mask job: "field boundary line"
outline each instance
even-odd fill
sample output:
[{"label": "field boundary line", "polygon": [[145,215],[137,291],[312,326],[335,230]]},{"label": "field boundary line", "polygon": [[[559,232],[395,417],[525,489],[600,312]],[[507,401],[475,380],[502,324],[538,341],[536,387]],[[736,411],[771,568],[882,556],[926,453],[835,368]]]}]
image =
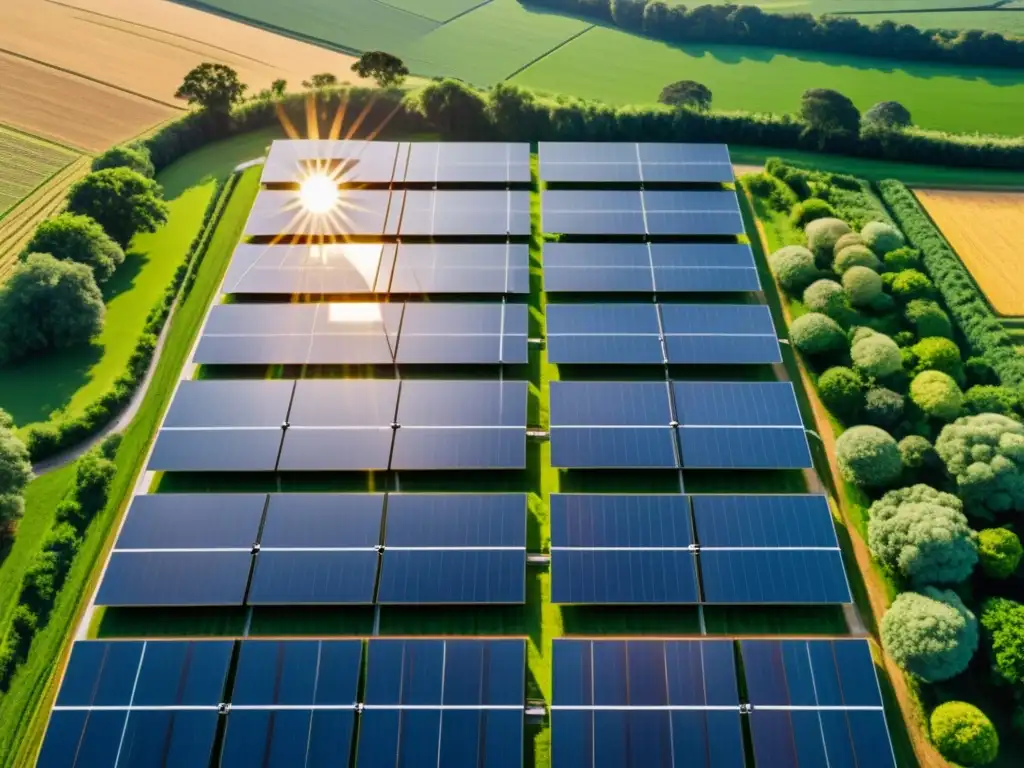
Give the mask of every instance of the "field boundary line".
[{"label": "field boundary line", "polygon": [[68,158],[68,162],[58,168],[48,176],[42,179],[36,186],[29,190],[20,198],[16,200],[10,207],[3,211],[0,211],[0,226],[5,220],[11,214],[29,198],[34,195],[66,170],[70,166],[78,162],[83,157],[79,155],[80,156]]},{"label": "field boundary line", "polygon": [[996,0],[996,2],[980,5],[972,5],[956,7],[909,9],[902,8],[887,10],[873,10],[863,11],[853,10],[835,11],[829,12],[836,15],[868,15],[891,14],[924,13],[938,13],[984,11],[1011,11],[1019,9],[1003,8],[1014,0]]},{"label": "field boundary line", "polygon": [[124,88],[96,78],[62,67],[4,48],[0,48],[0,53],[15,58],[31,62],[40,66],[56,71],[124,93],[154,103],[181,111],[186,111],[181,105],[168,102]]},{"label": "field boundary line", "polygon": [[43,144],[54,146],[65,149],[78,155],[87,154],[92,154],[81,148],[55,140],[43,137],[7,123],[0,121],[0,131],[8,131]]},{"label": "field boundary line", "polygon": [[586,33],[598,26],[597,24],[592,24],[577,33],[562,41],[547,51],[536,57],[506,76],[502,81],[507,81],[511,79],[526,70],[546,57],[552,54],[561,48],[574,41]]},{"label": "field boundary line", "polygon": [[487,5],[491,4],[494,0],[483,0],[483,1],[455,15],[441,23],[441,27],[455,21],[462,17],[467,15]]},{"label": "field boundary line", "polygon": [[437,25],[439,27],[444,25],[448,21],[443,21],[432,18],[389,3],[384,0],[372,0],[375,4],[389,8],[397,12],[427,21]]}]

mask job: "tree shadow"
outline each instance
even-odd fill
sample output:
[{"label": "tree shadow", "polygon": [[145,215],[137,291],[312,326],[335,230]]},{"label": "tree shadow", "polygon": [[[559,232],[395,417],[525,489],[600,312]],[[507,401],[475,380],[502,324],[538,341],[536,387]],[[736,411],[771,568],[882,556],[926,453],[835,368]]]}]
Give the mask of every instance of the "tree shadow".
[{"label": "tree shadow", "polygon": [[151,259],[150,254],[142,251],[132,250],[126,253],[125,261],[120,265],[115,273],[102,287],[103,298],[106,305],[113,299],[131,290],[134,286],[136,279]]},{"label": "tree shadow", "polygon": [[35,422],[47,420],[53,412],[65,408],[77,391],[91,380],[91,371],[102,357],[104,349],[96,343],[39,355],[25,360],[0,372],[0,406],[10,414],[17,425],[24,426]]}]

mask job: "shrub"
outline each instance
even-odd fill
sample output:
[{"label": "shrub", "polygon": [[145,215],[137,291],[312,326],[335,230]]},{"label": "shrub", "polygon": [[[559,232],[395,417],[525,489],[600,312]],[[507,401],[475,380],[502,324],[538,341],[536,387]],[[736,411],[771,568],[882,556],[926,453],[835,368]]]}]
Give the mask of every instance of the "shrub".
[{"label": "shrub", "polygon": [[812,311],[821,313],[830,317],[841,324],[849,322],[852,311],[842,285],[832,280],[820,279],[813,282],[803,293],[803,303]]},{"label": "shrub", "polygon": [[919,592],[905,592],[897,596],[883,618],[881,624],[882,643],[886,651],[900,667],[927,682],[938,682],[952,678],[965,670],[978,647],[978,621],[953,591],[926,587]]},{"label": "shrub", "polygon": [[835,216],[835,210],[827,201],[816,198],[811,198],[797,204],[793,209],[791,219],[795,226],[803,227],[812,221]]},{"label": "shrub", "polygon": [[68,569],[80,543],[80,539],[77,531],[71,523],[66,522],[57,525],[47,536],[43,543],[43,551],[52,552],[57,556],[58,567],[62,570]]},{"label": "shrub", "polygon": [[1008,387],[988,385],[977,385],[968,389],[964,394],[964,412],[969,415],[985,413],[994,413],[1011,417],[1015,416],[1019,401],[1018,392]]},{"label": "shrub", "polygon": [[813,356],[829,354],[846,349],[848,343],[845,334],[840,326],[828,316],[820,313],[810,312],[799,317],[793,321],[790,327],[790,340],[797,349],[804,354]]},{"label": "shrub", "polygon": [[116,465],[111,461],[102,457],[98,450],[92,450],[79,459],[76,466],[75,487],[75,496],[82,509],[82,514],[86,519],[90,519],[106,505],[110,485],[116,472]]},{"label": "shrub", "polygon": [[850,227],[844,222],[836,218],[821,218],[810,222],[805,229],[808,240],[808,248],[814,255],[815,261],[820,268],[825,269],[830,268],[833,259],[835,245],[839,238],[851,231]]},{"label": "shrub", "polygon": [[908,127],[912,123],[911,114],[903,105],[895,101],[884,101],[875,104],[864,113],[863,119],[866,124],[889,130]]},{"label": "shrub", "polygon": [[949,375],[939,371],[929,370],[916,375],[910,386],[910,399],[929,417],[951,422],[958,417],[961,411],[963,403],[963,395],[956,383]]},{"label": "shrub", "polygon": [[1018,536],[1011,530],[1004,528],[990,528],[982,530],[978,533],[978,550],[981,568],[988,577],[999,579],[1006,579],[1016,571],[1024,554],[1024,550]]},{"label": "shrub", "polygon": [[885,487],[897,480],[902,472],[902,462],[896,442],[888,433],[876,427],[867,425],[853,426],[841,434],[836,443],[838,464],[844,479],[861,487]]},{"label": "shrub", "polygon": [[925,437],[914,434],[905,437],[899,441],[898,446],[902,463],[905,469],[909,470],[912,475],[929,468],[937,463],[938,459],[933,446]]},{"label": "shrub", "polygon": [[841,236],[836,242],[834,248],[834,256],[838,256],[841,251],[850,246],[863,246],[864,244],[863,239],[858,232],[850,232]]},{"label": "shrub", "polygon": [[763,171],[751,174],[743,177],[742,181],[753,195],[760,198],[766,198],[775,190],[775,182],[771,176]]},{"label": "shrub", "polygon": [[818,278],[819,272],[815,264],[814,257],[809,250],[800,246],[786,246],[773,253],[769,258],[769,264],[772,272],[785,292],[791,295],[800,295],[812,283]]},{"label": "shrub", "polygon": [[58,503],[55,513],[55,519],[58,524],[66,522],[70,524],[78,530],[84,530],[86,519],[83,514],[81,505],[74,498],[67,498]]},{"label": "shrub", "polygon": [[950,339],[953,337],[952,327],[948,316],[935,301],[926,299],[915,299],[908,303],[905,310],[905,315],[908,322],[914,326],[917,336],[922,339],[933,337],[938,337]]},{"label": "shrub", "polygon": [[46,253],[61,261],[69,261],[87,265],[91,268],[97,282],[103,282],[110,278],[126,257],[121,247],[109,237],[99,224],[87,216],[78,216],[68,213],[64,213],[40,223],[22,254],[26,257],[30,253]]},{"label": "shrub", "polygon": [[891,338],[879,333],[873,333],[866,337],[858,340],[851,346],[851,357],[855,369],[865,376],[879,378],[893,374],[902,369],[902,359],[899,347]]},{"label": "shrub", "polygon": [[851,268],[858,266],[877,272],[881,270],[881,263],[871,250],[863,245],[850,245],[837,252],[832,268],[837,274],[842,275]]},{"label": "shrub", "polygon": [[978,559],[976,539],[962,511],[962,504],[956,496],[938,491],[926,485],[919,484],[889,492],[869,507],[868,540],[870,551],[884,567],[900,575],[914,585],[959,583],[970,576]]},{"label": "shrub", "polygon": [[970,704],[958,701],[950,701],[939,705],[932,713],[930,719],[930,728],[932,741],[943,757],[958,764],[969,766],[987,765],[997,759],[999,748],[999,740],[995,727],[982,711]]},{"label": "shrub", "polygon": [[23,493],[33,476],[32,469],[27,448],[14,431],[12,421],[6,412],[0,409],[0,533],[22,516],[24,509]]},{"label": "shrub", "polygon": [[918,269],[921,265],[921,261],[919,252],[912,248],[905,246],[886,253],[883,257],[884,269],[888,272],[899,272],[910,269]]},{"label": "shrub", "polygon": [[969,514],[985,519],[1002,512],[1024,510],[1024,477],[1020,471],[1024,460],[1024,425],[1010,418],[995,413],[961,417],[943,428],[935,444],[935,448],[949,476],[956,480],[957,491]]},{"label": "shrub", "polygon": [[981,621],[989,651],[988,655],[992,670],[996,678],[1014,686],[1019,686],[1024,680],[1024,605],[1009,599],[997,597],[988,599],[983,603],[981,611]]},{"label": "shrub", "polygon": [[110,168],[125,167],[150,178],[155,177],[155,169],[148,150],[141,146],[128,146],[123,145],[113,147],[94,159],[91,166],[93,172]]},{"label": "shrub", "polygon": [[875,387],[868,391],[865,398],[864,411],[865,421],[869,424],[883,428],[888,428],[898,423],[903,413],[904,407],[904,397],[900,394],[884,387]]},{"label": "shrub", "polygon": [[964,366],[966,379],[969,385],[999,385],[999,379],[991,365],[984,358],[978,357],[969,357]]},{"label": "shrub", "polygon": [[123,248],[127,246],[134,234],[138,232],[153,232],[167,220],[168,208],[162,197],[162,190],[154,180],[126,167],[116,167],[90,173],[72,186],[68,194],[68,212],[86,215],[98,222],[112,239]]},{"label": "shrub", "polygon": [[846,421],[852,421],[857,417],[863,404],[864,383],[860,376],[851,369],[843,367],[834,367],[825,371],[818,379],[818,386],[820,399],[827,409],[840,419]]},{"label": "shrub", "polygon": [[916,340],[914,333],[910,331],[903,330],[896,333],[892,336],[893,340],[900,346],[902,350],[912,345]]},{"label": "shrub", "polygon": [[842,278],[842,284],[852,305],[856,307],[870,307],[877,297],[882,294],[882,282],[880,276],[874,271],[864,266],[854,266],[844,272]]},{"label": "shrub", "polygon": [[922,273],[914,269],[907,269],[895,274],[891,287],[891,292],[894,297],[906,304],[915,299],[930,298],[934,293],[933,285],[929,279]]},{"label": "shrub", "polygon": [[19,604],[15,609],[10,620],[10,635],[18,638],[16,651],[20,651],[22,655],[26,654],[28,649],[35,634],[38,622],[38,617],[27,605]]},{"label": "shrub", "polygon": [[880,222],[870,222],[863,227],[861,234],[867,246],[878,255],[882,256],[904,246],[905,240],[901,232],[891,224]]},{"label": "shrub", "polygon": [[928,337],[920,340],[912,348],[917,361],[914,373],[920,373],[927,370],[936,370],[945,373],[959,383],[964,380],[960,351],[956,344],[948,338],[940,337]]}]

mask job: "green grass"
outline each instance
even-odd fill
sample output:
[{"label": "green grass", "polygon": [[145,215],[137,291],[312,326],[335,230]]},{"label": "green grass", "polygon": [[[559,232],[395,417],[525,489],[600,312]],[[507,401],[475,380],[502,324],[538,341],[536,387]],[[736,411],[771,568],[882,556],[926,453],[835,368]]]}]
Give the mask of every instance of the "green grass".
[{"label": "green grass", "polygon": [[253,168],[244,174],[234,192],[199,270],[192,292],[176,313],[152,383],[135,418],[126,431],[115,461],[118,468],[110,493],[112,502],[93,522],[78,553],[65,585],[55,603],[48,625],[37,634],[29,652],[28,660],[17,672],[8,691],[0,700],[0,766],[25,765],[38,747],[46,724],[49,703],[43,696],[54,693],[53,667],[71,637],[71,627],[77,616],[82,601],[88,598],[98,576],[97,567],[108,543],[108,535],[117,517],[122,513],[162,414],[168,403],[212,297],[216,292],[233,249],[240,236],[257,190],[260,168]]},{"label": "green grass", "polygon": [[7,128],[0,124],[0,220],[16,204],[60,170],[77,158],[79,154],[72,150]]},{"label": "green grass", "polygon": [[1024,122],[1024,72],[1005,69],[985,69],[909,63],[836,55],[774,51],[770,48],[708,45],[673,46],[609,28],[598,27],[590,30],[513,78],[514,83],[556,93],[566,93],[616,104],[654,102],[663,86],[684,76],[699,81],[713,91],[715,109],[784,113],[798,112],[801,94],[809,88],[827,86],[848,95],[862,111],[882,100],[897,100],[907,107],[920,127],[952,131],[1018,135]]},{"label": "green grass", "polygon": [[8,411],[20,426],[45,420],[57,409],[73,419],[104,393],[125,370],[148,314],[166,288],[202,224],[203,215],[218,184],[238,163],[260,155],[272,136],[280,131],[264,131],[211,145],[188,156],[166,169],[159,177],[169,202],[170,214],[167,222],[155,233],[137,235],[131,244],[126,261],[103,289],[107,308],[103,331],[95,343],[89,346],[38,357],[0,372],[0,407]]}]

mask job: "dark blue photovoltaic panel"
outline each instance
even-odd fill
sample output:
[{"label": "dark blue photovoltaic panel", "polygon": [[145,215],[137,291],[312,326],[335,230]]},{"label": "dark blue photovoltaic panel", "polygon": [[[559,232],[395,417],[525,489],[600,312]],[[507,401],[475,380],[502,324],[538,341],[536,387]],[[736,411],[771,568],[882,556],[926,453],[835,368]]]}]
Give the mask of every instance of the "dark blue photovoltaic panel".
[{"label": "dark blue photovoltaic panel", "polygon": [[543,255],[544,287],[547,292],[639,292],[650,293],[654,288],[651,267],[650,253],[646,244],[634,243],[570,243],[548,242],[544,244]]},{"label": "dark blue photovoltaic panel", "polygon": [[696,382],[683,381],[672,383],[679,421],[682,425],[713,426],[803,426],[792,385],[788,382]]},{"label": "dark blue photovoltaic panel", "polygon": [[146,645],[141,668],[135,685],[132,706],[217,706],[224,700],[225,686],[233,648],[233,641],[148,641]]},{"label": "dark blue photovoltaic panel", "polygon": [[462,426],[495,426],[526,427],[527,385],[526,381],[474,381],[458,380],[450,381],[406,379],[402,381],[397,420],[402,427],[413,426],[457,427]]},{"label": "dark blue photovoltaic panel", "polygon": [[549,304],[546,311],[548,360],[557,364],[662,364],[664,356],[661,345],[657,308],[652,304]]},{"label": "dark blue photovoltaic panel", "polygon": [[642,178],[645,183],[686,182],[709,182],[732,183],[735,179],[727,147],[719,144],[647,143],[639,143],[638,149],[641,165]]},{"label": "dark blue photovoltaic panel", "polygon": [[509,550],[417,550],[385,549],[377,598],[379,604],[520,604],[525,602],[525,576],[526,556],[524,548]]},{"label": "dark blue photovoltaic panel", "polygon": [[852,602],[852,598],[847,581],[840,550],[728,550],[702,549],[700,553],[701,581],[705,603],[752,604],[766,603],[805,604],[831,604]]},{"label": "dark blue photovoltaic panel", "polygon": [[551,426],[668,426],[672,420],[667,384],[659,382],[596,382],[552,381],[550,387]]},{"label": "dark blue photovoltaic panel", "polygon": [[241,605],[244,598],[252,557],[250,551],[246,551],[150,552],[129,551],[112,553],[95,600],[98,605],[131,607],[160,606],[224,606]]},{"label": "dark blue photovoltaic panel", "polygon": [[478,547],[497,546],[526,548],[526,534],[527,498],[525,494],[507,493],[483,494],[414,494],[392,493],[388,495],[385,543],[387,547]]},{"label": "dark blue photovoltaic panel", "polygon": [[574,235],[643,235],[647,233],[644,214],[642,193],[638,191],[586,190],[559,190],[545,189],[542,194],[542,227],[545,232]]},{"label": "dark blue photovoltaic panel", "polygon": [[654,274],[654,288],[658,293],[675,292],[740,292],[760,290],[760,283],[750,246],[746,244],[686,244],[652,243],[650,247],[650,256]]},{"label": "dark blue photovoltaic panel", "polygon": [[202,429],[170,430],[162,429],[158,434],[148,466],[149,471],[193,471],[198,472],[273,471],[276,467],[284,432],[280,427],[265,427],[256,429],[226,429],[208,430]]},{"label": "dark blue photovoltaic panel", "polygon": [[694,554],[686,550],[667,551],[642,549],[607,551],[553,549],[551,555],[551,602],[558,604],[691,604],[699,602]]},{"label": "dark blue photovoltaic panel", "polygon": [[396,431],[390,466],[391,470],[490,469],[522,469],[526,462],[526,432],[524,424],[522,430],[496,427],[491,429],[465,428],[406,427]]},{"label": "dark blue photovoltaic panel", "polygon": [[739,711],[659,711],[622,709],[617,711],[599,710],[555,710],[551,716],[551,761],[553,766],[589,766],[593,768],[620,768],[624,766],[657,766],[667,768],[744,768],[745,760]]},{"label": "dark blue photovoltaic panel", "polygon": [[538,147],[539,169],[540,178],[545,181],[559,183],[601,182],[614,183],[638,183],[642,180],[640,172],[640,161],[637,145],[633,143],[549,142],[540,142]]},{"label": "dark blue photovoltaic panel", "polygon": [[868,766],[882,768],[895,768],[895,761],[883,710],[855,711],[815,711],[755,710],[751,715],[751,730],[755,759],[758,765],[769,765],[773,768],[798,768],[809,765],[856,766]]},{"label": "dark blue photovoltaic panel", "polygon": [[749,700],[756,705],[790,706],[881,707],[882,701],[869,646],[865,640],[743,640],[740,644],[746,673]]},{"label": "dark blue photovoltaic panel", "polygon": [[737,675],[732,640],[682,640],[674,641],[652,640],[594,640],[556,639],[553,644],[553,707],[564,708],[598,706],[604,707],[673,706],[739,706]]},{"label": "dark blue photovoltaic panel", "polygon": [[[392,199],[386,234],[396,234],[407,237],[450,236],[527,236],[530,232],[530,191],[490,190],[457,191],[447,190],[408,190],[404,192],[395,191]],[[397,232],[389,231],[397,227]]]},{"label": "dark blue photovoltaic panel", "polygon": [[210,427],[280,427],[286,418],[294,387],[294,381],[246,380],[183,380],[179,385],[164,421],[163,428]]},{"label": "dark blue photovoltaic panel", "polygon": [[556,364],[647,365],[659,365],[665,363],[664,354],[659,337],[655,335],[559,335],[547,337],[547,350],[549,362]]},{"label": "dark blue photovoltaic panel", "polygon": [[52,712],[38,760],[35,765],[39,768],[116,768],[118,753],[128,714],[126,710],[108,711],[65,710]]},{"label": "dark blue photovoltaic panel", "polygon": [[258,554],[247,601],[251,605],[372,604],[379,557],[373,549],[354,551],[285,551],[269,549]]},{"label": "dark blue photovoltaic panel", "polygon": [[552,425],[550,438],[552,466],[558,468],[674,468],[679,466],[675,436],[671,428],[636,427],[563,427]]},{"label": "dark blue photovoltaic panel", "polygon": [[784,428],[687,427],[678,427],[683,466],[689,468],[728,469],[796,469],[811,468],[812,462],[806,435],[802,427]]},{"label": "dark blue photovoltaic panel", "polygon": [[398,253],[393,272],[386,283],[378,283],[378,292],[389,290],[393,293],[404,294],[458,293],[463,294],[525,294],[529,292],[529,249],[527,244],[404,244],[398,245]]},{"label": "dark blue photovoltaic panel", "polygon": [[393,429],[389,426],[375,427],[324,429],[293,427],[286,431],[277,467],[279,471],[338,471],[387,470],[393,439]]},{"label": "dark blue photovoltaic panel", "polygon": [[525,304],[461,304],[415,303],[409,302],[406,306],[397,353],[397,363],[458,364],[495,364],[503,362],[523,364],[527,363],[527,341],[528,309]]},{"label": "dark blue photovoltaic panel", "polygon": [[262,548],[372,548],[379,544],[385,494],[331,493],[287,493],[283,494],[271,494],[260,542]]},{"label": "dark blue photovoltaic panel", "polygon": [[292,768],[297,765],[312,768],[334,765],[351,754],[356,715],[354,710],[234,710],[228,716],[219,768]]},{"label": "dark blue photovoltaic panel", "polygon": [[662,547],[686,548],[694,542],[689,513],[688,499],[685,495],[639,494],[629,495],[607,494],[550,494],[551,547],[624,547],[629,548]]},{"label": "dark blue photovoltaic panel", "polygon": [[347,236],[378,237],[383,235],[394,236],[399,234],[397,217],[388,217],[390,203],[392,212],[401,202],[388,190],[355,189],[344,192],[344,215],[302,215],[299,190],[283,190],[261,189],[257,194],[245,227],[244,236],[259,238],[276,238],[280,236],[333,237],[343,239]]},{"label": "dark blue photovoltaic panel", "polygon": [[355,705],[362,660],[362,643],[358,640],[242,640],[240,648],[232,698],[233,705],[260,706],[280,705],[293,706]]},{"label": "dark blue photovoltaic panel", "polygon": [[56,701],[56,706],[95,706],[108,707],[129,706],[145,643],[141,641],[76,641],[73,646]]},{"label": "dark blue photovoltaic panel", "polygon": [[724,365],[735,364],[771,364],[781,362],[781,353],[776,336],[682,335],[671,335],[665,337],[665,346],[669,364],[717,364]]},{"label": "dark blue photovoltaic panel", "polygon": [[709,191],[647,190],[642,193],[643,199],[643,215],[646,233],[653,235],[738,235],[745,232],[735,191]]},{"label": "dark blue photovoltaic panel", "polygon": [[662,326],[665,334],[767,335],[775,337],[775,331],[770,312],[767,306],[756,304],[677,304],[663,303],[659,305]]},{"label": "dark blue photovoltaic panel", "polygon": [[366,705],[388,706],[409,705],[413,706],[460,705],[504,706],[523,705],[525,697],[525,641],[512,639],[473,640],[397,639],[371,639],[368,643],[368,654],[364,701]]},{"label": "dark blue photovoltaic panel", "polygon": [[[396,245],[390,244],[366,244],[344,243],[315,245],[261,244],[243,244],[236,246],[224,280],[223,288],[224,294],[263,294],[280,296],[302,294],[343,294],[362,295],[375,293],[375,283],[382,266],[393,262]],[[376,292],[387,292],[386,282],[376,288]]]},{"label": "dark blue photovoltaic panel", "polygon": [[134,497],[118,537],[115,550],[143,549],[187,549],[250,548],[257,539],[266,501],[266,494],[147,494]]},{"label": "dark blue photovoltaic panel", "polygon": [[301,379],[295,383],[295,392],[288,418],[289,428],[300,427],[379,427],[388,426],[393,422],[398,397],[399,385],[398,380],[374,379]]},{"label": "dark blue photovoltaic panel", "polygon": [[827,499],[824,495],[723,495],[692,496],[693,512],[701,547],[839,547]]}]

